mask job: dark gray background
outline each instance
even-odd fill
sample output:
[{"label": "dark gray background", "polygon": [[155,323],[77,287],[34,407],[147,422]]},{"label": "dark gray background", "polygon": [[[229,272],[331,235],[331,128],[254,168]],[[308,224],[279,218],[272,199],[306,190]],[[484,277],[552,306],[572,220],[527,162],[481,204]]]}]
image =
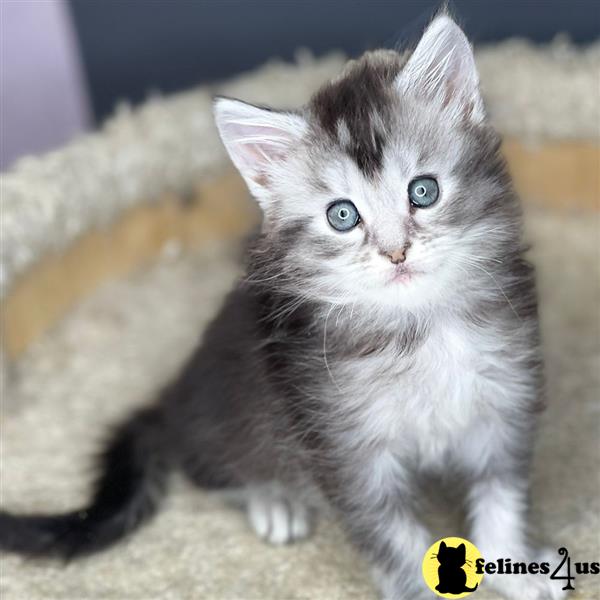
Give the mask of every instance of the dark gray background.
[{"label": "dark gray background", "polygon": [[[256,66],[274,56],[290,59],[298,47],[308,47],[317,55],[339,48],[352,55],[377,46],[400,46],[412,43],[441,3],[428,0],[103,0],[71,0],[70,5],[79,38],[95,116],[99,119],[111,112],[119,99],[142,100],[151,90],[176,91],[203,82],[219,79]],[[597,38],[600,31],[600,0],[456,0],[450,3],[452,11],[475,43],[495,41],[514,36],[526,37],[537,42],[548,42],[559,32],[567,32],[576,43],[588,43]]]}]

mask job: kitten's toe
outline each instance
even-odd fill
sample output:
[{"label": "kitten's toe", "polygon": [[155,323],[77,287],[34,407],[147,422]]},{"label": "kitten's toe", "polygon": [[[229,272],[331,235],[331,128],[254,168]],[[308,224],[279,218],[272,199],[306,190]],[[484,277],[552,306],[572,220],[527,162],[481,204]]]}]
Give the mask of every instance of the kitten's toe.
[{"label": "kitten's toe", "polygon": [[249,522],[254,531],[260,538],[264,539],[268,536],[271,527],[270,514],[268,507],[268,505],[263,498],[256,497],[249,499],[247,511]]},{"label": "kitten's toe", "polygon": [[[570,591],[561,589],[568,583],[564,580],[556,579],[550,579],[549,575],[544,576],[544,582],[541,598],[547,598],[550,600],[562,600],[568,597]],[[550,566],[550,572],[552,573],[556,568],[558,566],[560,557],[555,549],[547,547],[542,547],[538,552],[535,561],[539,563],[547,562]]]},{"label": "kitten's toe", "polygon": [[259,495],[251,498],[248,504],[248,516],[250,524],[260,538],[274,545],[283,545],[306,538],[310,532],[310,525],[309,512],[304,505],[296,501],[290,501],[284,498],[274,497],[267,495]]},{"label": "kitten's toe", "polygon": [[291,511],[289,505],[284,501],[278,500],[271,503],[268,509],[270,513],[270,529],[266,538],[268,542],[274,545],[282,545],[292,542]]},{"label": "kitten's toe", "polygon": [[291,505],[292,512],[291,525],[291,531],[293,540],[296,541],[307,538],[311,532],[311,524],[309,511],[306,506],[301,503],[296,502]]},{"label": "kitten's toe", "polygon": [[[567,598],[568,592],[562,589],[564,585],[563,581],[550,579],[549,576],[541,576],[537,575],[532,577],[525,587],[526,591],[529,595],[524,597],[531,598],[534,600],[562,600]],[[522,599],[524,596],[520,596]]]},{"label": "kitten's toe", "polygon": [[487,575],[484,578],[488,585],[499,592],[505,597],[511,600],[562,600],[567,598],[568,591],[562,590],[564,583],[560,581],[550,579],[548,575],[495,575],[491,576]]}]

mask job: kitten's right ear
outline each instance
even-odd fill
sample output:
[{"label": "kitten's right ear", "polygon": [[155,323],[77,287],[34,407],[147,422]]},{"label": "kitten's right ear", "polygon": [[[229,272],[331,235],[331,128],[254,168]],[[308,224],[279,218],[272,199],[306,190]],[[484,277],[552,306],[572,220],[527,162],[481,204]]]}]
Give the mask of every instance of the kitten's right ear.
[{"label": "kitten's right ear", "polygon": [[397,80],[397,86],[403,92],[409,91],[427,99],[438,101],[441,106],[454,109],[450,114],[462,118],[466,117],[476,122],[485,120],[485,112],[479,88],[479,79],[471,45],[460,27],[445,13],[441,13],[428,26],[416,48],[401,72]]},{"label": "kitten's right ear", "polygon": [[233,162],[245,180],[251,192],[259,201],[268,195],[270,177],[277,168],[287,157],[300,140],[306,129],[306,122],[300,115],[258,107],[238,100],[220,97],[215,99],[214,108],[215,120],[222,140]]}]

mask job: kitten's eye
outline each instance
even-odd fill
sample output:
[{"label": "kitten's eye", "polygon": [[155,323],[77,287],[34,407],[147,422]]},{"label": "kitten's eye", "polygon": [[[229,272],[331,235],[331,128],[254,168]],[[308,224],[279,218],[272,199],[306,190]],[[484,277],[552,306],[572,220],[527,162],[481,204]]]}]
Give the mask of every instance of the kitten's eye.
[{"label": "kitten's eye", "polygon": [[360,216],[354,204],[348,200],[339,200],[330,205],[327,210],[327,218],[330,225],[338,231],[348,231],[354,228],[360,221]]},{"label": "kitten's eye", "polygon": [[412,206],[420,208],[425,208],[431,206],[437,201],[439,194],[439,190],[437,182],[435,179],[428,177],[421,177],[413,180],[409,183],[408,190],[409,199]]}]

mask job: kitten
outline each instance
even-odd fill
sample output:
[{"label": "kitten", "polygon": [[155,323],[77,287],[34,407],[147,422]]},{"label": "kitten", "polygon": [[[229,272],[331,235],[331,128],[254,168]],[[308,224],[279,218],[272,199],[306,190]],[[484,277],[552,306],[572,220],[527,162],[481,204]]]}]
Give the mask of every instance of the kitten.
[{"label": "kitten", "polygon": [[[108,547],[154,514],[172,470],[178,467],[200,486],[213,489],[244,489],[249,521],[259,535],[275,545],[307,537],[313,511],[324,504],[333,508],[371,565],[382,596],[394,600],[430,597],[420,575],[420,562],[433,538],[419,518],[418,485],[421,474],[460,472],[469,484],[466,502],[471,525],[470,537],[487,560],[535,558],[525,532],[532,440],[542,402],[542,371],[533,270],[523,258],[520,209],[500,150],[500,139],[486,118],[471,47],[459,27],[444,13],[434,19],[409,59],[389,50],[368,53],[316,93],[308,105],[298,111],[280,112],[221,97],[215,101],[216,120],[224,145],[265,214],[261,231],[249,249],[246,277],[235,287],[180,376],[164,390],[156,406],[141,411],[119,428],[102,459],[102,472],[88,508],[59,516],[0,514],[0,548],[29,555],[80,556]],[[541,576],[485,577],[485,581],[512,599],[561,598],[565,594]]]}]

